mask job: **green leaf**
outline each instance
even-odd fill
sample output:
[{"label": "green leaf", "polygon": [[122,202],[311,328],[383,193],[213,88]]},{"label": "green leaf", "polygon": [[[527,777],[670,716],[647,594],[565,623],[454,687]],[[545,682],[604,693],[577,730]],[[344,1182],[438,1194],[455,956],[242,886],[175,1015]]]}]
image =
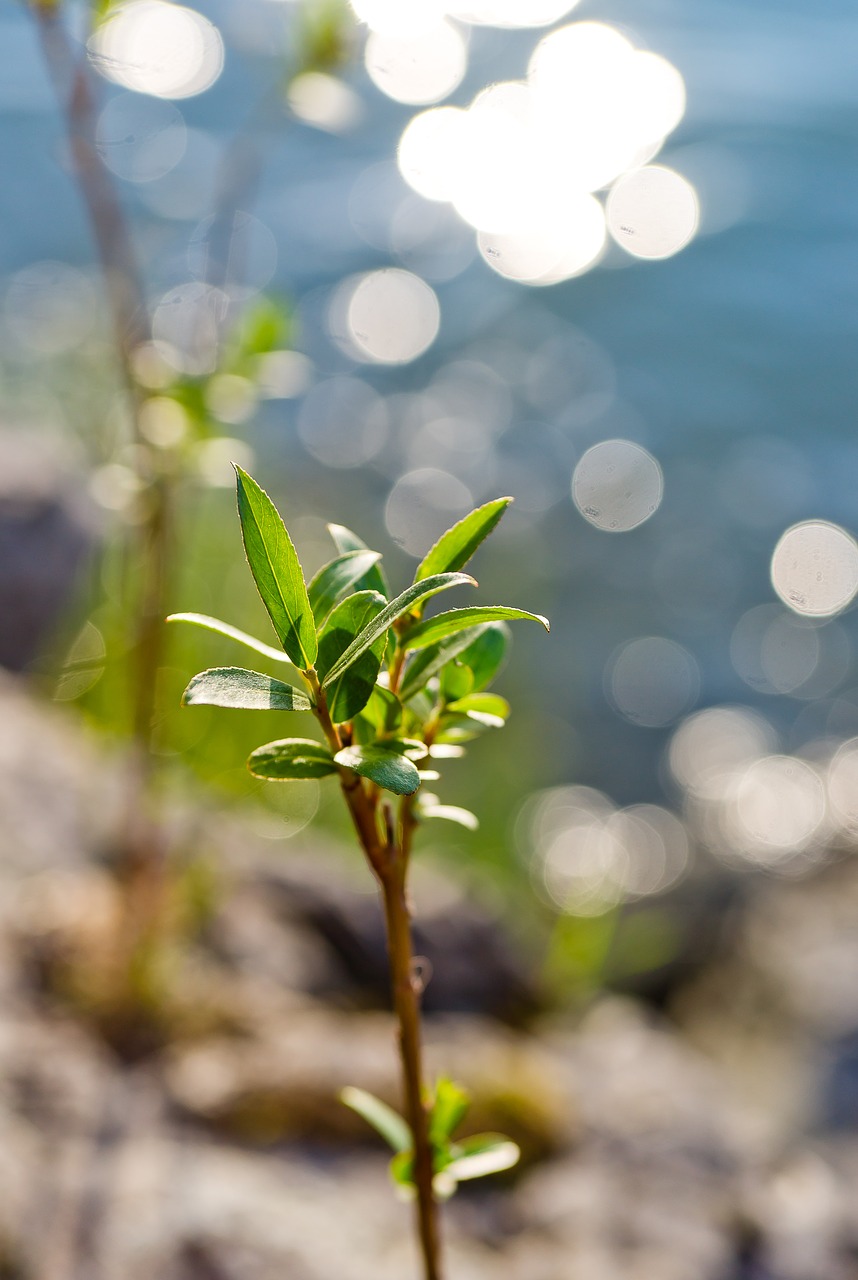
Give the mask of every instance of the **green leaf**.
[{"label": "green leaf", "polygon": [[416,572],[415,581],[420,581],[438,573],[459,570],[465,565],[485,538],[492,532],[513,499],[509,497],[504,497],[489,502],[471,512],[441,536],[424,558]]},{"label": "green leaf", "polygon": [[440,1077],[436,1083],[435,1094],[429,1120],[429,1140],[436,1149],[444,1148],[467,1112],[470,1104],[470,1096],[466,1090],[446,1077]]},{"label": "green leaf", "polygon": [[464,713],[475,719],[492,727],[501,727],[510,714],[510,706],[507,700],[499,695],[481,692],[471,693],[449,704],[449,710],[460,714]]},{"label": "green leaf", "polygon": [[548,632],[549,624],[547,619],[520,609],[503,606],[476,606],[451,610],[416,624],[401,639],[402,646],[410,650],[423,648],[436,643],[448,636],[477,624],[504,620],[523,619],[539,622]]},{"label": "green leaf", "polygon": [[357,1087],[347,1086],[339,1094],[340,1101],[358,1114],[379,1133],[394,1151],[400,1153],[407,1153],[411,1146],[411,1132],[405,1120],[395,1111],[375,1096]]},{"label": "green leaf", "polygon": [[481,1134],[464,1140],[454,1145],[455,1157],[444,1171],[458,1182],[474,1179],[511,1168],[517,1163],[520,1157],[520,1149],[515,1143],[499,1134]]},{"label": "green leaf", "polygon": [[[339,553],[358,550],[367,550],[366,544],[347,527],[338,524],[328,524],[327,528]],[[369,589],[379,591],[385,598],[389,600],[390,590],[383,569],[379,563],[369,569],[362,580],[356,584],[356,589]]]},{"label": "green leaf", "polygon": [[255,776],[269,779],[286,780],[318,778],[337,772],[334,761],[328,749],[317,741],[293,738],[271,742],[256,749],[247,760],[248,769]]},{"label": "green leaf", "polygon": [[[376,591],[361,591],[348,597],[331,611],[320,632],[317,660],[317,673],[324,681],[330,669],[340,658],[354,639],[385,607],[385,598]],[[384,632],[347,670],[330,684],[327,691],[329,711],[335,723],[342,723],[352,719],[362,710],[373,695],[386,643]]]},{"label": "green leaf", "polygon": [[473,813],[466,809],[456,806],[437,804],[429,804],[419,806],[418,813],[420,819],[440,819],[453,822],[471,831],[476,831],[479,827],[479,821]]},{"label": "green leaf", "polygon": [[264,490],[241,468],[236,465],[238,506],[243,539],[248,560],[257,588],[285,651],[296,665],[305,670],[313,666],[317,653],[316,629],[300,564],[293,545],[278,511]]},{"label": "green leaf", "polygon": [[426,685],[429,679],[450,661],[468,648],[479,636],[486,626],[475,626],[458,633],[442,641],[436,646],[428,646],[414,652],[409,658],[399,689],[400,695],[405,701]]},{"label": "green leaf", "polygon": [[408,1150],[401,1150],[391,1159],[389,1167],[391,1177],[396,1186],[404,1190],[414,1189],[414,1161],[412,1152]]},{"label": "green leaf", "polygon": [[461,715],[450,713],[442,716],[440,720],[440,729],[436,737],[436,744],[466,743],[478,737],[488,729],[503,727],[503,721],[496,718],[488,717],[475,713]]},{"label": "green leaf", "polygon": [[308,596],[317,626],[321,626],[339,598],[365,576],[368,569],[378,562],[381,557],[380,553],[368,550],[354,550],[339,556],[321,568],[313,578],[308,587]]},{"label": "green leaf", "polygon": [[170,615],[166,618],[166,622],[185,622],[222,634],[275,661],[293,665],[285,653],[272,647],[229,624],[209,616],[195,613],[179,613]]},{"label": "green leaf", "polygon": [[376,684],[368,701],[363,710],[363,717],[381,734],[393,733],[399,726],[403,709],[399,698],[388,689],[380,684]]},{"label": "green leaf", "polygon": [[458,573],[443,573],[414,584],[383,609],[372,622],[363,629],[329,672],[324,682],[325,686],[338,677],[399,618],[410,611],[423,600],[444,590],[463,584],[476,585],[469,575]]},{"label": "green leaf", "polygon": [[471,692],[473,685],[473,674],[467,666],[454,659],[442,668],[440,678],[440,696],[448,703],[462,698]]},{"label": "green leaf", "polygon": [[473,690],[478,691],[484,689],[490,684],[503,666],[510,637],[510,630],[504,622],[496,622],[480,627],[478,636],[460,653],[460,660],[470,668],[474,677]]},{"label": "green leaf", "polygon": [[307,696],[292,686],[267,675],[242,668],[231,667],[209,669],[196,675],[185,690],[182,700],[183,705],[210,705],[232,708],[307,711],[312,709],[312,704]]},{"label": "green leaf", "polygon": [[350,769],[374,782],[379,786],[396,794],[403,795],[413,794],[420,785],[419,774],[415,764],[406,755],[379,745],[357,745],[343,748],[333,757],[337,764]]}]

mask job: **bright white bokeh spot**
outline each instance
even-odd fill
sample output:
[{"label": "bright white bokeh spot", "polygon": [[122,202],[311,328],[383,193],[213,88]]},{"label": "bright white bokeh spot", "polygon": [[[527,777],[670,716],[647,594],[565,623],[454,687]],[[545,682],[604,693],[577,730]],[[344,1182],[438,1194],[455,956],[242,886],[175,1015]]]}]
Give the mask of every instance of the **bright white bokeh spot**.
[{"label": "bright white bokeh spot", "polygon": [[230,301],[227,295],[220,290],[198,282],[192,282],[173,289],[163,296],[153,314],[153,335],[161,355],[172,367],[183,373],[197,375],[211,373],[217,368],[220,341],[229,312]]},{"label": "bright white bokeh spot", "polygon": [[436,338],[440,325],[440,310],[436,293],[421,279],[412,273],[396,268],[375,271],[346,281],[336,290],[329,312],[330,334],[348,354],[363,361],[388,364],[404,364],[412,361],[424,353]]},{"label": "bright white bokeh spot", "polygon": [[508,278],[535,285],[549,285],[579,275],[595,264],[602,254],[606,241],[606,226],[602,205],[589,194],[581,194],[559,207],[547,206],[542,227],[533,224],[527,231],[501,234],[480,231],[478,235],[479,250],[484,259],[496,272]]},{"label": "bright white bokeh spot", "polygon": [[735,836],[736,848],[750,859],[764,865],[773,865],[787,856],[804,851],[813,845],[826,816],[826,798],[823,783],[816,771],[804,761],[785,756],[769,756],[750,765],[740,779],[724,816],[725,831]]},{"label": "bright white bokeh spot", "polygon": [[580,0],[447,0],[446,8],[450,16],[474,24],[507,28],[532,28],[550,25],[567,15]]},{"label": "bright white bokeh spot", "polygon": [[420,468],[404,475],[395,484],[388,498],[385,509],[385,523],[390,536],[410,555],[420,559],[445,531],[472,508],[474,504],[471,492],[460,480],[443,470],[432,468]]},{"label": "bright white bokeh spot", "polygon": [[632,723],[651,728],[663,728],[688,712],[698,696],[700,680],[698,665],[690,653],[677,643],[662,637],[644,637],[624,644],[610,659],[605,674],[606,693],[617,711]]},{"label": "bright white bokeh spot", "polygon": [[548,789],[528,798],[516,821],[516,842],[521,853],[530,863],[536,886],[556,909],[576,914],[599,915],[625,900],[662,893],[683,875],[689,862],[689,843],[683,824],[674,815],[655,805],[637,805],[619,811],[603,793],[581,785]]},{"label": "bright white bokeh spot", "polygon": [[793,526],[782,535],[774,551],[771,564],[771,578],[774,589],[785,604],[798,613],[816,617],[832,616],[849,606],[858,588],[858,545],[850,534],[835,524],[826,521],[812,520]]},{"label": "bright white bokeh spot", "polygon": [[[410,122],[401,138],[398,159],[403,178],[424,198],[451,202],[461,218],[476,230],[482,257],[500,274],[530,284],[552,284],[589,270],[600,258],[607,232],[602,205],[586,197],[620,180],[609,198],[617,214],[610,230],[631,252],[646,257],[667,257],[687,243],[697,226],[697,198],[691,185],[680,175],[656,166],[644,170],[685,112],[685,88],[681,73],[660,55],[636,49],[622,32],[599,22],[580,22],[555,30],[540,41],[531,60],[526,81],[496,83],[478,94],[468,109],[446,108],[421,113]],[[446,11],[467,21],[502,21],[504,25],[535,25],[556,20],[573,6],[559,3],[517,4],[513,1],[474,0]],[[422,101],[418,58],[414,55],[409,73],[408,101]],[[425,26],[413,37],[421,57],[429,58],[430,37]],[[399,75],[396,57],[380,57],[383,74]],[[381,37],[370,37],[367,52],[386,48]]]},{"label": "bright white bokeh spot", "polygon": [[221,436],[200,442],[196,449],[195,462],[198,473],[204,482],[212,488],[232,489],[235,485],[235,476],[234,463],[247,470],[252,469],[254,465],[254,453],[246,441],[232,437]]},{"label": "bright white bokeh spot", "polygon": [[689,841],[684,825],[676,816],[660,806],[640,803],[621,811],[617,818],[632,826],[627,842],[635,855],[630,859],[625,886],[628,896],[641,897],[663,892],[678,882],[687,869],[690,858]]},{"label": "bright white bokeh spot", "polygon": [[706,798],[722,796],[726,786],[751,763],[771,751],[775,744],[772,727],[760,716],[744,707],[716,707],[697,712],[682,723],[671,739],[668,756],[670,770],[677,782],[687,791]]},{"label": "bright white bokeh spot", "polygon": [[431,30],[446,14],[448,6],[445,0],[349,0],[357,18],[366,24],[372,31],[395,37],[412,37]]},{"label": "bright white bokeh spot", "polygon": [[661,166],[646,166],[624,176],[613,187],[608,198],[606,212],[608,227],[615,240],[633,256],[648,259],[662,259],[674,255],[687,245],[694,235],[699,221],[699,205],[693,186],[677,172]]},{"label": "bright white bokeh spot", "polygon": [[655,458],[640,446],[626,440],[608,440],[593,446],[585,452],[575,469],[572,481],[572,496],[578,510],[595,527],[610,532],[625,532],[635,528],[645,521],[658,509],[663,495],[663,479],[661,469]]},{"label": "bright white bokeh spot", "polygon": [[780,605],[768,604],[749,609],[738,622],[731,639],[730,654],[735,670],[748,685],[759,692],[774,694],[790,693],[800,688],[815,672],[819,663],[821,649],[819,628],[787,612]]},{"label": "bright white bokeh spot", "polygon": [[420,105],[438,102],[449,95],[460,83],[467,68],[467,45],[460,31],[448,22],[442,21],[436,26],[412,36],[394,36],[373,32],[367,41],[364,57],[366,69],[373,83],[390,98],[401,103]]},{"label": "bright white bokeh spot", "polygon": [[197,11],[165,0],[130,0],[112,11],[96,29],[89,42],[89,53],[95,67],[106,78],[131,90],[161,98],[178,99],[194,96],[208,89],[220,76],[224,61],[223,41],[216,27]]},{"label": "bright white bokeh spot", "polygon": [[359,378],[341,376],[326,379],[311,389],[304,398],[298,414],[297,425],[299,437],[310,454],[325,465],[340,469],[346,469],[364,465],[377,455],[387,441],[389,424],[387,410],[383,398]]},{"label": "bright white bokeh spot", "polygon": [[278,252],[275,237],[269,228],[254,215],[237,209],[226,217],[209,216],[196,227],[188,242],[188,268],[192,276],[201,281],[215,280],[235,299],[246,299],[263,290],[275,274],[278,260]]},{"label": "bright white bokeh spot", "polygon": [[397,158],[400,171],[408,184],[418,193],[428,199],[442,201],[451,201],[455,194],[459,171],[462,165],[463,144],[466,112],[458,108],[442,107],[423,112],[414,116],[401,136]]},{"label": "bright white bokeh spot", "polygon": [[358,123],[363,113],[363,105],[359,96],[340,79],[321,72],[306,72],[292,79],[287,92],[289,104],[294,114],[305,123],[329,133],[344,133]]},{"label": "bright white bokeh spot", "polygon": [[117,176],[135,183],[148,183],[159,179],[176,167],[184,155],[187,141],[187,131],[181,112],[170,103],[135,94],[123,93],[111,99],[103,109],[98,119],[95,136],[96,147],[104,164]]}]

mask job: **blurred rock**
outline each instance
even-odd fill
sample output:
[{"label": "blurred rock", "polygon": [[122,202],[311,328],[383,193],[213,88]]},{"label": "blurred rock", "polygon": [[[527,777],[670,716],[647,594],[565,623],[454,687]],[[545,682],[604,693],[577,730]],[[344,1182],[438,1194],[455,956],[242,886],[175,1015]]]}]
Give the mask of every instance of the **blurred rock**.
[{"label": "blurred rock", "polygon": [[87,500],[82,474],[71,458],[67,443],[47,433],[35,434],[22,430],[0,431],[0,620],[0,665],[21,672],[41,654],[67,612],[83,568],[96,540],[93,507]]}]

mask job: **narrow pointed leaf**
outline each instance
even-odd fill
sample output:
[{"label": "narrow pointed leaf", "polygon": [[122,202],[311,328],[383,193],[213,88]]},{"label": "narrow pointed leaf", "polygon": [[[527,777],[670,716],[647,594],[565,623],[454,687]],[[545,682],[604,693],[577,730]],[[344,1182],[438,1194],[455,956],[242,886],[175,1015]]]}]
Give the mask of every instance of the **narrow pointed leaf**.
[{"label": "narrow pointed leaf", "polygon": [[424,558],[416,572],[415,581],[420,581],[438,573],[459,570],[466,564],[479,546],[495,527],[512,501],[511,497],[504,497],[489,502],[471,512],[442,535]]},{"label": "narrow pointed leaf", "polygon": [[334,759],[337,764],[350,769],[374,782],[379,786],[400,795],[411,795],[419,788],[420,780],[416,765],[407,756],[377,745],[345,747],[335,755]]},{"label": "narrow pointed leaf", "polygon": [[539,622],[546,630],[550,630],[547,618],[524,610],[503,606],[476,606],[447,611],[417,624],[409,630],[402,640],[403,646],[410,650],[424,648],[460,631],[478,624],[507,620],[521,619]]},{"label": "narrow pointed leaf", "polygon": [[441,819],[455,823],[471,831],[476,831],[479,827],[479,821],[473,813],[466,809],[456,806],[437,804],[421,805],[418,812],[421,819]]},{"label": "narrow pointed leaf", "polygon": [[177,613],[167,617],[166,622],[185,622],[223,635],[277,662],[294,665],[284,652],[274,648],[221,620],[205,615],[194,613]]},{"label": "narrow pointed leaf", "polygon": [[306,669],[313,665],[317,652],[316,628],[300,564],[294,547],[279,513],[267,494],[246,472],[236,465],[238,507],[246,555],[258,590],[281,644],[296,666]]},{"label": "narrow pointed leaf", "polygon": [[437,1148],[444,1148],[469,1109],[470,1101],[469,1093],[453,1081],[442,1076],[436,1083],[435,1094],[429,1121],[429,1134],[431,1143]]},{"label": "narrow pointed leaf", "polygon": [[317,626],[321,626],[339,598],[357,584],[381,557],[380,553],[368,550],[354,550],[339,556],[321,568],[308,585],[308,596]]},{"label": "narrow pointed leaf", "polygon": [[463,584],[476,585],[469,575],[458,573],[443,573],[414,584],[384,608],[371,623],[367,625],[328,672],[323,684],[327,685],[338,677],[399,618],[413,609],[423,600],[444,590]]},{"label": "narrow pointed leaf", "polygon": [[509,702],[499,695],[481,692],[471,693],[449,704],[449,711],[474,715],[482,714],[503,722],[508,718],[511,710]]},{"label": "narrow pointed leaf", "polygon": [[520,1149],[515,1143],[499,1134],[485,1134],[473,1137],[456,1144],[454,1149],[458,1153],[445,1171],[458,1182],[469,1180],[509,1169],[517,1163],[520,1157]]},{"label": "narrow pointed leaf", "polygon": [[266,744],[256,749],[247,760],[248,768],[254,776],[270,779],[289,780],[295,779],[318,778],[337,772],[333,758],[326,747],[316,741],[300,739],[283,739]]},{"label": "narrow pointed leaf", "polygon": [[364,1119],[371,1127],[375,1129],[395,1152],[400,1153],[407,1152],[412,1145],[410,1129],[404,1119],[395,1111],[375,1096],[361,1089],[348,1085],[339,1093],[340,1100]]},{"label": "narrow pointed leaf", "polygon": [[435,646],[428,646],[414,652],[407,664],[399,689],[401,698],[405,701],[420,689],[448,662],[467,649],[485,628],[478,626],[464,630],[440,642]]},{"label": "narrow pointed leaf", "polygon": [[460,654],[460,660],[471,669],[474,679],[473,688],[476,692],[485,689],[493,680],[504,665],[511,632],[505,622],[494,622],[481,627],[477,636]]},{"label": "narrow pointed leaf", "polygon": [[[357,550],[367,550],[366,545],[359,537],[346,527],[338,524],[328,524],[327,528],[339,553]],[[375,564],[368,569],[364,577],[356,585],[356,589],[369,589],[379,591],[385,598],[389,600],[390,591],[385,574],[380,564]]]},{"label": "narrow pointed leaf", "polygon": [[[319,636],[319,648],[316,662],[318,675],[323,680],[357,635],[386,605],[384,597],[376,591],[362,591],[348,597],[333,609],[326,620]],[[376,682],[386,646],[386,635],[382,634],[360,656],[353,664],[328,686],[326,694],[330,713],[335,723],[343,723],[352,719],[365,708],[376,688]]]},{"label": "narrow pointed leaf", "polygon": [[287,683],[261,673],[241,668],[230,667],[209,669],[195,676],[189,684],[182,698],[183,705],[211,705],[229,708],[307,711],[312,710],[312,704],[307,696]]}]

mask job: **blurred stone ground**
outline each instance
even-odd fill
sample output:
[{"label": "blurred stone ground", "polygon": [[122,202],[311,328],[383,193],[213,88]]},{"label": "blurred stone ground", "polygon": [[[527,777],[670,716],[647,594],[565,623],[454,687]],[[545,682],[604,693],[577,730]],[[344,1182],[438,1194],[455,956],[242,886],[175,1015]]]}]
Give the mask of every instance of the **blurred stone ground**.
[{"label": "blurred stone ground", "polygon": [[[121,932],[121,904],[110,864],[123,788],[115,753],[84,731],[69,711],[41,704],[12,676],[0,686],[0,1274],[15,1280],[401,1280],[419,1275],[410,1240],[410,1210],[392,1195],[381,1145],[336,1098],[344,1084],[356,1084],[397,1102],[393,1022],[361,996],[380,968],[377,917],[368,884],[333,851],[303,835],[280,850],[239,816],[188,803],[171,814],[173,846],[215,868],[219,888],[199,908],[193,927],[177,908],[143,996],[150,1034],[138,1040],[116,1014],[116,940]],[[853,1280],[858,1264],[858,864],[845,856],[803,882],[749,881],[708,962],[673,993],[665,1014],[631,998],[607,994],[576,1017],[540,1009],[526,968],[499,922],[430,876],[420,885],[418,928],[438,982],[427,1023],[430,1062],[471,1088],[475,1100],[466,1128],[508,1131],[524,1149],[519,1171],[464,1188],[443,1212],[451,1280]]]}]

